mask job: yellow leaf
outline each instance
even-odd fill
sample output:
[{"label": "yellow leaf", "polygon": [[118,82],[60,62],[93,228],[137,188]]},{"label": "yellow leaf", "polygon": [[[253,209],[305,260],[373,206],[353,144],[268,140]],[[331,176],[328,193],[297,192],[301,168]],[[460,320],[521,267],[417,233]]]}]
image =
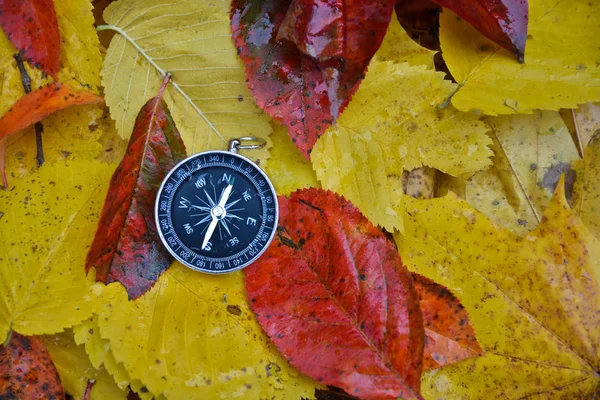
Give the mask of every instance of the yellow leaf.
[{"label": "yellow leaf", "polygon": [[[122,366],[131,380],[139,381],[145,390],[157,396],[179,399],[246,398],[295,399],[312,397],[317,383],[295,371],[270,343],[248,306],[241,272],[219,276],[200,274],[175,262],[159,279],[151,290],[135,301],[129,301],[126,292],[120,284],[112,284],[106,287],[97,321],[102,342],[98,345],[110,350],[115,362]],[[86,340],[84,334],[78,333],[78,340]]]},{"label": "yellow leaf", "polygon": [[94,283],[94,276],[86,277],[83,267],[88,246],[96,230],[98,216],[110,178],[115,166],[96,162],[73,161],[68,163],[45,164],[38,172],[26,176],[9,191],[0,191],[0,210],[3,214],[0,220],[0,320],[0,342],[4,341],[10,329],[25,335],[52,334],[74,325],[89,317],[93,310],[95,295],[103,286]]},{"label": "yellow leaf", "polygon": [[129,387],[143,400],[150,400],[154,397],[160,400],[163,396],[154,396],[139,380],[133,380],[125,369],[124,366],[116,361],[111,351],[109,340],[102,339],[100,335],[100,329],[98,325],[98,316],[94,315],[92,318],[73,328],[76,344],[85,344],[85,351],[89,357],[91,363],[96,369],[103,368],[113,377],[114,381],[119,388],[124,390]]},{"label": "yellow leaf", "polygon": [[413,40],[409,36],[398,21],[394,12],[392,19],[382,43],[376,54],[376,58],[381,61],[406,62],[412,65],[425,65],[431,68],[434,67],[433,57],[435,52],[419,45]]},{"label": "yellow leaf", "polygon": [[540,221],[544,209],[549,202],[555,187],[562,173],[566,173],[568,188],[572,189],[575,175],[571,168],[572,163],[579,160],[579,155],[568,130],[559,114],[553,111],[537,111],[530,115],[501,116],[485,120],[492,129],[490,135],[494,141],[492,148],[495,154],[492,168],[477,173],[466,182],[465,194],[467,202],[499,224],[512,230],[517,233],[523,234],[535,228]]},{"label": "yellow leaf", "polygon": [[266,172],[271,180],[278,194],[283,195],[287,195],[296,190],[311,187],[321,187],[310,164],[305,159],[291,140],[287,133],[287,129],[273,121],[273,134],[271,138],[273,142],[273,146],[270,153],[270,159],[266,169]]},{"label": "yellow leaf", "polygon": [[155,96],[166,71],[173,73],[173,81],[168,87],[164,97],[190,154],[201,151],[226,148],[227,140],[233,137],[250,136],[260,137],[268,141],[267,149],[252,152],[251,157],[260,158],[263,164],[268,156],[269,138],[271,128],[267,118],[256,106],[246,85],[243,65],[232,42],[229,24],[229,3],[220,1],[211,3],[189,0],[167,3],[157,0],[142,1],[132,0],[114,2],[105,10],[104,18],[108,25],[100,27],[118,32],[111,41],[102,71],[102,79],[105,89],[105,96],[121,137],[128,138],[131,134],[138,111],[147,100]]},{"label": "yellow leaf", "polygon": [[90,394],[90,398],[96,400],[108,400],[127,399],[128,389],[123,390],[118,387],[110,375],[102,368],[96,368],[91,364],[84,347],[76,344],[71,330],[66,331],[52,336],[43,336],[42,338],[47,348],[58,371],[61,382],[67,392],[76,399],[81,399],[85,392],[88,380],[96,380]]},{"label": "yellow leaf", "polygon": [[588,228],[596,237],[600,239],[600,131],[597,131],[585,149],[585,154],[584,159],[575,164],[574,169],[576,173],[577,177],[574,188],[573,205],[574,209],[578,212],[581,218]]},{"label": "yellow leaf", "polygon": [[102,60],[99,48],[99,40],[94,27],[94,17],[92,11],[93,6],[89,0],[55,0],[54,3],[56,11],[61,39],[60,60],[62,70],[59,74],[59,81],[70,83],[68,78],[72,79],[77,82],[96,92],[100,92],[100,68],[102,64]]},{"label": "yellow leaf", "polygon": [[538,0],[529,2],[529,22],[524,65],[516,62],[511,54],[480,34],[467,22],[459,18],[452,12],[445,10],[440,17],[440,40],[444,58],[450,71],[460,86],[452,98],[452,105],[464,111],[476,110],[490,115],[520,113],[530,113],[535,109],[557,110],[561,108],[576,108],[578,104],[600,100],[600,48],[597,44],[597,39],[600,35],[600,26],[595,19],[600,13],[600,1],[576,1]]},{"label": "yellow leaf", "polygon": [[406,205],[405,236],[395,236],[404,263],[411,269],[446,286],[456,294],[468,311],[478,339],[487,355],[428,372],[422,377],[422,392],[425,398],[438,399],[508,398],[512,399],[530,397],[556,399],[574,399],[593,398],[599,384],[600,320],[597,310],[600,299],[600,243],[591,235],[569,208],[561,181],[539,227],[522,238],[505,229],[498,227],[483,215],[451,194],[444,198],[422,201],[409,199]]},{"label": "yellow leaf", "polygon": [[334,127],[319,139],[311,155],[313,166],[323,187],[338,192],[354,203],[372,222],[388,229],[402,229],[402,172],[423,166],[429,166],[453,175],[469,176],[489,165],[491,152],[487,147],[492,141],[485,134],[487,128],[476,116],[458,112],[450,106],[440,111],[437,107],[452,93],[456,85],[443,79],[443,74],[430,70],[425,67],[374,61],[370,66],[366,77],[355,96]]}]

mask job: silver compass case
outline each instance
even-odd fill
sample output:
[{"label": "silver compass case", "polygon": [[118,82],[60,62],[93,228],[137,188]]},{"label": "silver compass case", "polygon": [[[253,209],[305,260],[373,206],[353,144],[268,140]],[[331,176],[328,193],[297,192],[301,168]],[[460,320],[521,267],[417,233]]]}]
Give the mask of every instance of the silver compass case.
[{"label": "silver compass case", "polygon": [[254,162],[236,153],[238,149],[263,147],[259,145],[242,145],[242,140],[258,140],[254,138],[241,138],[230,141],[229,151],[209,151],[192,155],[175,166],[164,179],[157,194],[155,209],[155,218],[160,238],[171,254],[181,263],[197,271],[215,274],[232,272],[248,266],[264,253],[274,237],[278,220],[278,205],[276,192],[268,177]]}]

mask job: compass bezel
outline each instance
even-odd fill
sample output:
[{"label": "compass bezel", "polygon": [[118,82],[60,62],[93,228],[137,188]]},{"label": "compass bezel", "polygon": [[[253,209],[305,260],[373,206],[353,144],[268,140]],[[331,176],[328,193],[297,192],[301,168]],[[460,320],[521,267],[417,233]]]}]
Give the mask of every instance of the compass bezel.
[{"label": "compass bezel", "polygon": [[[232,151],[215,150],[198,153],[188,157],[174,166],[164,178],[157,192],[154,209],[154,217],[157,230],[162,243],[173,257],[182,264],[196,271],[212,274],[225,274],[240,270],[255,262],[269,247],[277,230],[279,215],[279,209],[276,191],[267,175],[256,163],[244,156]],[[196,173],[204,169],[208,170],[211,166],[228,168],[241,174],[252,183],[261,197],[260,201],[264,202],[267,196],[266,192],[270,192],[273,199],[274,217],[271,231],[268,238],[255,255],[251,255],[249,260],[243,261],[238,265],[228,268],[218,269],[212,268],[216,262],[231,263],[232,260],[222,261],[228,258],[233,259],[233,256],[225,257],[210,257],[201,255],[184,245],[178,232],[171,223],[171,230],[179,242],[179,247],[176,249],[171,246],[164,234],[160,221],[165,212],[160,210],[160,203],[166,186],[172,179],[173,175],[182,170],[183,166],[197,159],[215,155],[221,155],[236,158],[250,165],[255,172],[240,171],[220,161],[216,164],[207,163],[192,172],[188,170],[187,174]],[[177,179],[171,194],[164,196],[169,199],[166,212],[169,217],[169,221],[172,221],[173,215],[172,207],[175,195],[179,187],[186,178],[180,178],[177,184]],[[204,267],[197,266],[181,257],[178,253],[182,248],[196,255],[199,260],[205,261],[208,265]],[[250,175],[257,173],[266,182],[268,191],[260,192],[260,185],[255,185]],[[248,250],[254,241],[258,239],[258,234],[257,236],[236,255]],[[192,261],[196,260],[195,256]]]}]

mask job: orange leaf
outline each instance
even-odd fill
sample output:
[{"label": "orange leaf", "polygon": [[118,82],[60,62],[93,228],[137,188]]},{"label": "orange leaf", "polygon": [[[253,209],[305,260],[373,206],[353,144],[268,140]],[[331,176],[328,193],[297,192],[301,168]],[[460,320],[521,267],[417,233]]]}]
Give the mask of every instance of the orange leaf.
[{"label": "orange leaf", "polygon": [[464,359],[478,356],[483,354],[475,336],[474,330],[470,322],[467,311],[457,298],[446,287],[414,272],[412,275],[415,288],[420,295],[420,303],[425,329],[425,343],[423,365],[425,371],[438,368],[442,366],[458,362]]},{"label": "orange leaf", "polygon": [[90,92],[84,91],[76,91],[69,85],[58,83],[52,83],[35,90],[21,97],[9,111],[4,114],[0,120],[0,140],[1,140],[22,130],[50,115],[57,111],[64,109],[72,105],[85,104],[95,104],[103,101],[103,98]]},{"label": "orange leaf", "polygon": [[58,83],[51,83],[51,84],[41,87],[25,95],[18,100],[11,109],[0,118],[0,175],[2,175],[3,182],[5,189],[8,185],[5,173],[4,155],[7,137],[19,132],[24,129],[50,115],[57,111],[64,109],[72,105],[91,104],[102,102],[104,98],[87,91],[76,91],[69,85]]}]

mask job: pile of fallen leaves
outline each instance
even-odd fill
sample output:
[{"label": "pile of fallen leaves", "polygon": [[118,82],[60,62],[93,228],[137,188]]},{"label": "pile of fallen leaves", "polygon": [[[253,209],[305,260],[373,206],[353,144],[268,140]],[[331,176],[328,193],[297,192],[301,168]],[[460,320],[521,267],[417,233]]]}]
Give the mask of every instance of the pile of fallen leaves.
[{"label": "pile of fallen leaves", "polygon": [[[600,394],[600,106],[599,2],[546,0],[387,0],[339,1],[294,0],[172,1],[7,0],[0,3],[0,165],[5,189],[0,191],[0,386],[0,398],[173,399],[327,399],[356,397],[365,399],[598,398]],[[156,192],[164,176],[187,155],[226,148],[228,139],[243,136],[263,138],[267,147],[243,153],[261,164],[278,190],[280,219],[277,234],[268,251],[246,270],[219,276],[199,273],[173,261],[158,238],[153,213]]]}]

